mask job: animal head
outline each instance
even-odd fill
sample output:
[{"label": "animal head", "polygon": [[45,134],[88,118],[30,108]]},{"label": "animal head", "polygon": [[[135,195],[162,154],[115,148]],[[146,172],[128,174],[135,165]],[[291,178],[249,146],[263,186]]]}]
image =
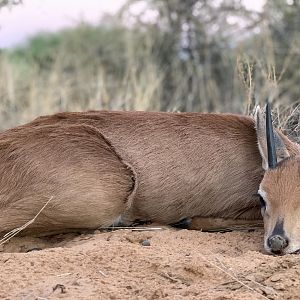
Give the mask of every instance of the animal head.
[{"label": "animal head", "polygon": [[255,116],[257,137],[259,149],[262,159],[262,165],[265,171],[263,179],[259,187],[258,193],[261,201],[261,211],[264,221],[265,232],[264,243],[265,250],[270,253],[283,255],[284,254],[300,252],[300,146],[290,140],[280,132],[273,129],[270,109],[269,104],[267,104],[265,117],[258,107]]}]

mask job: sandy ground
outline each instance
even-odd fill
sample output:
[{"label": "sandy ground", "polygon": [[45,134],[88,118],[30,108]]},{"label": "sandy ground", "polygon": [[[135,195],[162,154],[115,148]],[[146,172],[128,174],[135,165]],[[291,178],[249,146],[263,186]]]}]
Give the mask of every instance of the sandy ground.
[{"label": "sandy ground", "polygon": [[279,257],[264,254],[262,248],[263,231],[249,232],[212,233],[165,228],[160,231],[151,231],[139,232],[128,230],[120,230],[112,232],[97,232],[86,234],[65,234],[46,239],[28,238],[14,238],[0,249],[0,299],[164,299],[300,299],[300,255],[290,255]]}]

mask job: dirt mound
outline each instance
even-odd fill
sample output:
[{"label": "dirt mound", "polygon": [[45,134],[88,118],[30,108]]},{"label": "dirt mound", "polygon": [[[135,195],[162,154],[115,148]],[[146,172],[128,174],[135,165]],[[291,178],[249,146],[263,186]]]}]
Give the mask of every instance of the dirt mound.
[{"label": "dirt mound", "polygon": [[0,279],[0,299],[143,299],[299,299],[300,289],[300,272],[299,255],[288,255],[280,257],[271,256],[263,253],[262,247],[263,231],[249,232],[211,233],[165,228],[160,231],[133,232],[129,230],[120,230],[112,232],[98,232],[91,234],[71,234],[61,235],[50,238],[14,238],[0,249],[0,262],[1,266]]}]

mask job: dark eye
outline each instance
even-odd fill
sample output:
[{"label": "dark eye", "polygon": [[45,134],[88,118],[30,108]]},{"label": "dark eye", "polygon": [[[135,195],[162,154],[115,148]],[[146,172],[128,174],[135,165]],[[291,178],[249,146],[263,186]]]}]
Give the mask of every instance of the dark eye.
[{"label": "dark eye", "polygon": [[266,208],[266,203],[262,196],[260,195],[259,196],[260,204],[261,208],[264,208],[262,209]]}]

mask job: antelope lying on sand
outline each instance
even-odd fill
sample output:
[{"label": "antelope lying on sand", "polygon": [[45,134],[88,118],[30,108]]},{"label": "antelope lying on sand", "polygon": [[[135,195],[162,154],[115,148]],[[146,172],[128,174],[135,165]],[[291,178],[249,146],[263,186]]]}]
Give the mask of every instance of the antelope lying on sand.
[{"label": "antelope lying on sand", "polygon": [[207,230],[225,226],[260,223],[262,211],[265,228],[265,249],[270,252],[282,254],[295,252],[300,249],[299,189],[300,175],[300,147],[278,131],[272,132],[272,126],[266,132],[265,117],[258,109],[255,120],[250,117],[226,114],[123,112],[100,111],[81,113],[61,113],[51,116],[41,117],[28,124],[0,133],[0,232],[7,232],[22,225],[34,217],[48,199],[52,199],[35,221],[23,231],[29,234],[47,234],[79,229],[93,229],[114,224],[130,225],[137,221],[151,221],[167,224],[181,223],[184,219],[189,228]]}]

